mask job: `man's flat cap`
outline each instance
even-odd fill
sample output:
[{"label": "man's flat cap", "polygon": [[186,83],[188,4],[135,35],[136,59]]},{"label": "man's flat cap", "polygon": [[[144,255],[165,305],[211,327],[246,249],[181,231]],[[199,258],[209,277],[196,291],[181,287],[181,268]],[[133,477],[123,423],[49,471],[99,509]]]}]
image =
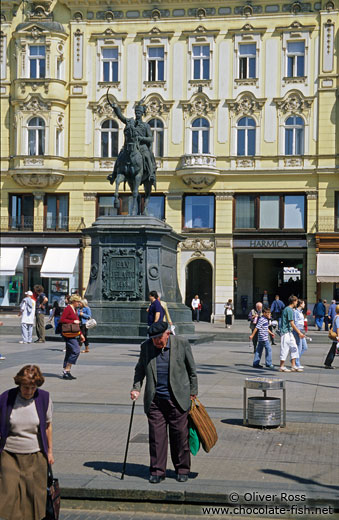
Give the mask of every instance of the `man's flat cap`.
[{"label": "man's flat cap", "polygon": [[163,335],[164,333],[168,328],[168,323],[163,321],[159,321],[154,323],[149,327],[148,334],[149,338],[153,338],[158,337]]}]

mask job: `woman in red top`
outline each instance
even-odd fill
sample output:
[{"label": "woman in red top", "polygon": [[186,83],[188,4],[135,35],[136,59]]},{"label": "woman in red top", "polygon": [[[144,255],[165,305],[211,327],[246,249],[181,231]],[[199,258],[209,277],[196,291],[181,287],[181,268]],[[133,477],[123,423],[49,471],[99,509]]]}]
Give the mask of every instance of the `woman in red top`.
[{"label": "woman in red top", "polygon": [[[78,340],[80,333],[75,337],[67,337],[63,335],[65,339],[66,343],[66,352],[63,365],[63,379],[71,380],[77,378],[71,375],[71,368],[74,363],[75,365],[80,353],[80,346]],[[76,295],[72,295],[69,299],[69,304],[64,310],[61,316],[60,321],[61,325],[63,323],[80,324],[79,316],[76,309],[79,307],[81,300],[80,296]]]}]

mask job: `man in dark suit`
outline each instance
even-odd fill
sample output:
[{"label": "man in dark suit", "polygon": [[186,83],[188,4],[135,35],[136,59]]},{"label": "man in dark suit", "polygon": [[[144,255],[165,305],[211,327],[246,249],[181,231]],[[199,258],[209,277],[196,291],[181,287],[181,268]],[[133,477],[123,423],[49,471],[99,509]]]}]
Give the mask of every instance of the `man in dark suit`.
[{"label": "man in dark suit", "polygon": [[178,482],[187,482],[190,469],[190,453],[188,439],[188,412],[190,408],[191,399],[196,397],[198,390],[196,368],[189,342],[179,336],[170,335],[167,322],[159,321],[152,324],[148,331],[149,339],[142,343],[139,360],[135,368],[133,387],[130,394],[132,400],[136,400],[139,396],[143,381],[146,376],[146,384],[144,394],[144,409],[147,414],[149,425],[150,465],[150,483],[158,483],[165,479],[167,459],[168,444],[167,423],[169,427],[171,457],[176,473]]}]

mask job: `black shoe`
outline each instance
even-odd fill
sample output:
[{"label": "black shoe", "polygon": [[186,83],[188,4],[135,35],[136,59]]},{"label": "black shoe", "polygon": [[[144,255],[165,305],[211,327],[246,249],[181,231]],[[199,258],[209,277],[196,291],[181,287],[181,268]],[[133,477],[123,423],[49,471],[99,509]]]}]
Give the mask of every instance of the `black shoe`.
[{"label": "black shoe", "polygon": [[334,369],[334,367],[330,365],[324,365],[324,368],[327,369]]},{"label": "black shoe", "polygon": [[186,474],[178,474],[176,478],[177,481],[181,483],[187,482],[188,480],[188,475]]},{"label": "black shoe", "polygon": [[272,345],[276,345],[276,343],[274,342],[272,342]]},{"label": "black shoe", "polygon": [[260,365],[253,365],[253,368],[263,368],[263,366],[259,364]]},{"label": "black shoe", "polygon": [[77,379],[76,377],[72,376],[73,375],[69,372],[67,372],[63,374],[63,379],[70,380]]},{"label": "black shoe", "polygon": [[165,476],[161,475],[151,475],[149,479],[149,483],[156,484],[160,483],[161,481],[165,480]]}]

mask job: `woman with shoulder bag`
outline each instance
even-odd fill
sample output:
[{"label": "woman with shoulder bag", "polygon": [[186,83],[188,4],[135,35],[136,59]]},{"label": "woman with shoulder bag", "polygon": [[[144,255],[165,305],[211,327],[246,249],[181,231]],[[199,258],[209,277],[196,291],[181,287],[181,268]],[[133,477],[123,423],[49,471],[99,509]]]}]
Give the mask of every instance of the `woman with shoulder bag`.
[{"label": "woman with shoulder bag", "polygon": [[80,347],[78,337],[82,335],[82,340],[84,339],[80,330],[80,322],[77,310],[80,305],[81,299],[79,295],[72,295],[69,299],[69,305],[64,310],[61,316],[60,321],[62,329],[62,335],[65,339],[66,345],[66,352],[63,365],[63,379],[70,380],[77,379],[71,373],[71,367],[76,364],[78,358],[80,353]]},{"label": "woman with shoulder bag", "polygon": [[229,299],[225,305],[224,304],[225,322],[225,327],[227,328],[231,328],[232,323],[233,309],[232,299]]},{"label": "woman with shoulder bag", "polygon": [[333,319],[332,326],[330,334],[333,341],[330,349],[328,353],[324,364],[324,368],[329,369],[333,369],[332,364],[336,354],[337,348],[339,344],[339,305],[337,305],[335,309],[336,314],[334,318]]},{"label": "woman with shoulder bag", "polygon": [[11,388],[0,395],[0,517],[5,520],[42,520],[46,513],[47,475],[48,466],[54,463],[52,444],[52,404],[49,393],[40,389],[45,380],[38,365],[25,365],[14,378],[17,388]]}]

